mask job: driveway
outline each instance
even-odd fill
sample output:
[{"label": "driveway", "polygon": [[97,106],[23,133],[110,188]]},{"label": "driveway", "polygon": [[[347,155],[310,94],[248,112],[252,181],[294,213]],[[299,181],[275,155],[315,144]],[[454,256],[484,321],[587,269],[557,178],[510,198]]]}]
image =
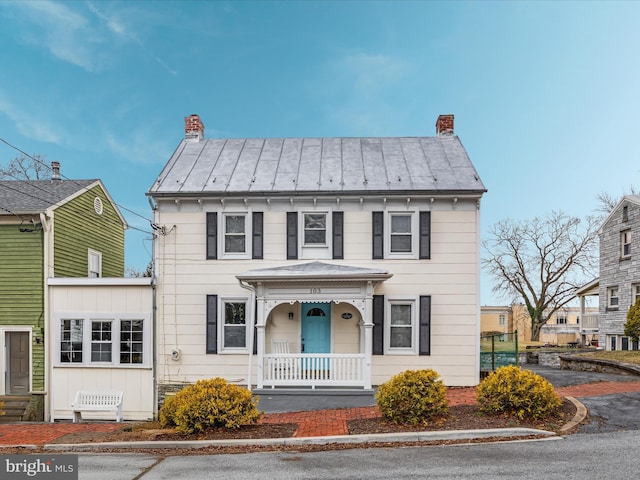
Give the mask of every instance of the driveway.
[{"label": "driveway", "polygon": [[[624,430],[640,430],[640,392],[630,392],[626,393],[612,393],[607,395],[578,397],[589,411],[589,420],[579,427],[578,433],[597,433],[612,432]],[[555,388],[588,384],[599,382],[640,382],[640,377],[636,376],[599,373],[595,372],[582,372],[558,369],[536,365],[524,365],[524,367],[546,378]]]}]

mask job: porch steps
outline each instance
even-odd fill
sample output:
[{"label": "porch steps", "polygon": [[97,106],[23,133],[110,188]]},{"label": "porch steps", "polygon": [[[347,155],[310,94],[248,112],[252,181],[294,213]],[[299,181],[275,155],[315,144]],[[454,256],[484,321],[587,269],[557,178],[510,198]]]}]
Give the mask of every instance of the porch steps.
[{"label": "porch steps", "polygon": [[0,401],[5,405],[0,410],[4,411],[4,415],[0,415],[0,423],[5,423],[20,422],[29,403],[31,397],[29,396],[5,395],[7,396],[0,396]]}]

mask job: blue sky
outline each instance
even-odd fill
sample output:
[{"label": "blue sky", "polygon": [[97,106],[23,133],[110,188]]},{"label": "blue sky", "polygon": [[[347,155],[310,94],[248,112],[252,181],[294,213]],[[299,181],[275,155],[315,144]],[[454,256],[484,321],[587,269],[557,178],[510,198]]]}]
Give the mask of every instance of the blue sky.
[{"label": "blue sky", "polygon": [[[148,221],[152,214],[145,194],[184,135],[184,117],[197,112],[206,124],[206,137],[434,136],[437,115],[454,113],[455,128],[488,190],[482,201],[483,237],[489,226],[504,218],[527,219],[558,209],[585,217],[597,207],[596,194],[605,191],[617,197],[640,182],[639,139],[640,125],[640,2],[571,2],[283,1],[0,1],[0,137],[25,152],[61,162],[63,176],[76,179],[101,178],[118,204],[139,214],[122,211],[133,228],[126,233],[126,264],[143,270],[150,258],[151,242]],[[482,305],[507,301],[493,296],[489,280],[483,277]],[[0,142],[0,164],[5,164],[19,153]]]}]

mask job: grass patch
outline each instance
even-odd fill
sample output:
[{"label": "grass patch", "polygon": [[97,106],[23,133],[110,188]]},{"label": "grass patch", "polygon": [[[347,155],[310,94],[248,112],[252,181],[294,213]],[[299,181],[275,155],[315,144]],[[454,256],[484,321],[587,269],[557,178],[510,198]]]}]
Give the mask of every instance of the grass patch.
[{"label": "grass patch", "polygon": [[597,351],[593,352],[580,353],[580,356],[595,358],[639,365],[640,365],[640,351]]}]

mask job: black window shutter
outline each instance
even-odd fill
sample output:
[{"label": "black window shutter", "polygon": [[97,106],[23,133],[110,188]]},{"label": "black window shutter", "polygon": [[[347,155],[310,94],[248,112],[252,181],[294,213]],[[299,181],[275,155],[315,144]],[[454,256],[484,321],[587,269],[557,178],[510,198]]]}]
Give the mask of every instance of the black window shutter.
[{"label": "black window shutter", "polygon": [[430,355],[430,333],[431,327],[430,323],[431,309],[431,296],[420,296],[419,315],[419,355]]},{"label": "black window shutter", "polygon": [[298,212],[287,212],[287,259],[298,259],[298,248],[297,244],[298,240]]},{"label": "black window shutter", "polygon": [[430,243],[431,221],[431,212],[427,211],[424,211],[419,213],[419,259],[430,259]]},{"label": "black window shutter", "polygon": [[383,222],[383,212],[374,211],[372,214],[372,259],[383,259],[384,255],[383,248],[383,229],[384,231]]},{"label": "black window shutter", "polygon": [[257,333],[257,298],[254,303],[253,316],[254,331],[253,332],[253,354],[257,356],[257,338],[258,340]]},{"label": "black window shutter", "polygon": [[374,326],[373,329],[372,342],[373,340],[372,351],[372,355],[384,355],[384,349],[384,295],[373,295],[372,316]]},{"label": "black window shutter", "polygon": [[344,216],[343,212],[332,212],[332,227],[333,243],[332,247],[333,255],[333,259],[344,259]]},{"label": "black window shutter", "polygon": [[252,259],[263,259],[263,212],[253,212],[252,219]]},{"label": "black window shutter", "polygon": [[207,324],[206,331],[206,354],[217,354],[217,303],[218,295],[207,295],[206,306],[206,320]]},{"label": "black window shutter", "polygon": [[207,212],[206,217],[206,233],[207,237],[206,254],[206,259],[217,259],[217,212]]}]

